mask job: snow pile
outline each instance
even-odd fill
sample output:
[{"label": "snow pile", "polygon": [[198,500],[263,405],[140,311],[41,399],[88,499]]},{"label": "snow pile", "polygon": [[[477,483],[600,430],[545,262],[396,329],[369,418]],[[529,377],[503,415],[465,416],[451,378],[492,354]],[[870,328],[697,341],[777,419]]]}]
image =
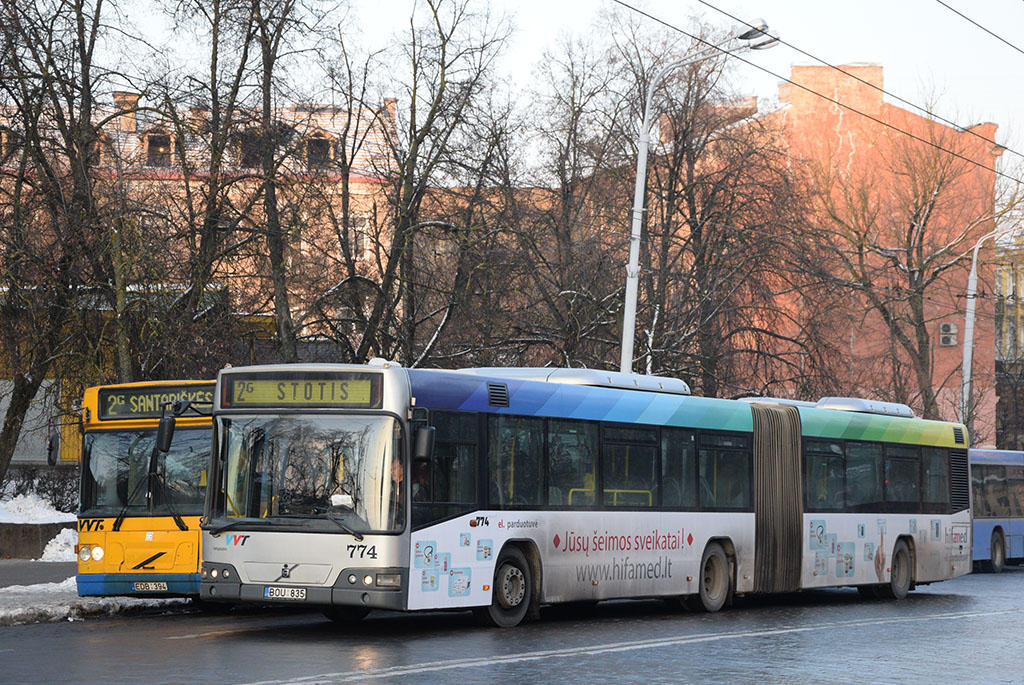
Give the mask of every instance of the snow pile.
[{"label": "snow pile", "polygon": [[0,501],[0,523],[50,523],[75,521],[78,517],[73,513],[58,512],[46,501],[34,494],[18,495],[8,500]]},{"label": "snow pile", "polygon": [[137,613],[156,610],[173,611],[188,607],[188,599],[158,599],[111,597],[78,597],[76,580],[73,576],[59,583],[44,583],[32,585],[18,585],[0,588],[0,626],[5,626],[48,621],[73,620],[107,615]]},{"label": "snow pile", "polygon": [[66,528],[49,541],[39,561],[62,562],[75,562],[77,558],[75,551],[75,547],[77,543],[77,531],[72,528]]}]

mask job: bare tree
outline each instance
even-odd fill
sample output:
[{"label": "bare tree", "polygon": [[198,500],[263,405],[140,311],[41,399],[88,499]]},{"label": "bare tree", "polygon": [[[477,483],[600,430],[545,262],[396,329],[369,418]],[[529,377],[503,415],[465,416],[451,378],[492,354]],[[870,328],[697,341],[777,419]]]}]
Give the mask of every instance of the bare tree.
[{"label": "bare tree", "polygon": [[0,226],[3,291],[0,309],[4,314],[3,343],[13,387],[0,435],[0,482],[7,471],[29,406],[47,376],[53,376],[61,358],[72,348],[73,318],[80,309],[83,280],[94,269],[93,255],[101,254],[105,225],[90,156],[98,140],[94,93],[109,73],[94,63],[94,53],[104,31],[102,0],[92,4],[42,1],[27,3],[4,0],[0,5],[0,75],[0,87],[11,147],[3,177]]},{"label": "bare tree", "polygon": [[857,165],[837,158],[838,150],[820,156],[824,161],[813,166],[815,189],[814,197],[822,240],[829,245],[832,258],[811,265],[823,281],[828,281],[855,296],[852,306],[869,312],[867,331],[877,324],[884,333],[877,345],[861,344],[858,351],[865,361],[883,373],[872,385],[879,394],[918,406],[926,418],[938,419],[941,415],[938,391],[952,380],[952,373],[943,378],[936,374],[932,330],[936,321],[957,312],[937,306],[936,302],[955,302],[954,293],[964,279],[975,239],[991,230],[998,216],[992,193],[994,174],[982,167],[991,162],[991,146],[983,148],[963,134],[931,120],[905,118],[902,127],[918,126],[920,141],[896,132],[868,131],[860,141],[872,143]]}]

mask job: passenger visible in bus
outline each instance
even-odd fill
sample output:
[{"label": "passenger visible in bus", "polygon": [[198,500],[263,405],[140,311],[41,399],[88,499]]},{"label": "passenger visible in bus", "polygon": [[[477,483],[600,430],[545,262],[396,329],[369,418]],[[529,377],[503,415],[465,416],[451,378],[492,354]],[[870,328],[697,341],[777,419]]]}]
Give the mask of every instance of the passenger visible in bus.
[{"label": "passenger visible in bus", "polygon": [[403,487],[404,477],[404,470],[400,458],[396,456],[392,459],[391,468],[391,503],[389,521],[391,528],[394,529],[403,525],[404,515],[404,491]]},{"label": "passenger visible in bus", "polygon": [[424,459],[417,459],[413,465],[412,498],[414,502],[427,502],[431,501],[430,492],[430,477],[429,462]]}]

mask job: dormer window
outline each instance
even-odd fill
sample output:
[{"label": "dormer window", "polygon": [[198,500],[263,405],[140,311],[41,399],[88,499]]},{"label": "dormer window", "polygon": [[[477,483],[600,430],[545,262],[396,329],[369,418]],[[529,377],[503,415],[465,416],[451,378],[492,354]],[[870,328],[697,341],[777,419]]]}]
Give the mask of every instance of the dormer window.
[{"label": "dormer window", "polygon": [[331,147],[330,140],[320,133],[317,133],[307,140],[307,168],[311,170],[324,168],[328,166],[331,160]]},{"label": "dormer window", "polygon": [[171,166],[171,139],[169,135],[161,133],[152,133],[147,136],[147,165],[153,167],[167,167]]}]

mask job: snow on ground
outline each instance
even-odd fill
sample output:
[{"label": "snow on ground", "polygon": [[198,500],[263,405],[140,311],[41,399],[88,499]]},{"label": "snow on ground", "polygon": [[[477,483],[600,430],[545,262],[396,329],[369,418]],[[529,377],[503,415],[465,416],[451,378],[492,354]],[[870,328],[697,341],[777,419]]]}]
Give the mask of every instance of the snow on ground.
[{"label": "snow on ground", "polygon": [[178,611],[188,606],[188,599],[159,599],[112,597],[78,597],[74,575],[64,581],[57,583],[43,583],[31,585],[16,585],[0,588],[0,626],[63,620],[71,621],[101,616],[163,610]]},{"label": "snow on ground", "polygon": [[77,543],[77,531],[72,528],[66,528],[49,541],[39,561],[60,562],[75,562],[77,558],[75,551],[75,547]]},{"label": "snow on ground", "polygon": [[47,523],[75,521],[78,517],[73,513],[58,512],[46,501],[34,494],[19,495],[7,500],[0,501],[0,523]]}]

